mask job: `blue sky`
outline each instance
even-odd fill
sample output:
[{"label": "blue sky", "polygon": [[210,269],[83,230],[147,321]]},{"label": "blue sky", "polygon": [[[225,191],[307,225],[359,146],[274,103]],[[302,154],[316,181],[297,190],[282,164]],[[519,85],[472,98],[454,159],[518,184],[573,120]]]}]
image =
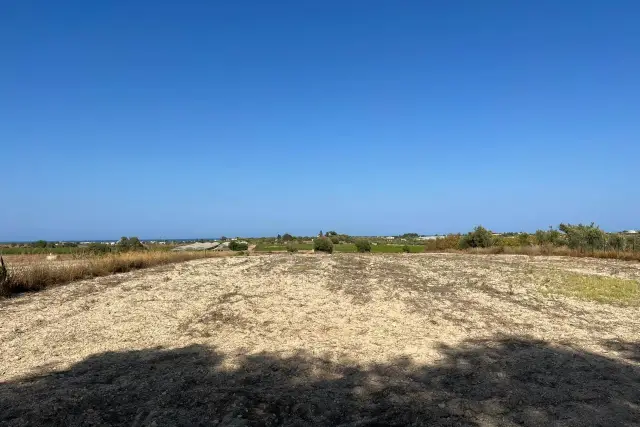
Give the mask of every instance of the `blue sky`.
[{"label": "blue sky", "polygon": [[638,169],[640,154],[640,3],[632,1],[365,1],[91,1],[5,1],[0,4],[0,39],[3,45],[0,72],[0,153],[1,165],[0,240],[107,239],[129,234],[151,239],[235,235],[311,234],[332,229],[351,234],[441,233],[466,231],[479,223],[498,231],[538,229],[564,222],[595,222],[610,230],[640,227],[640,191]]}]

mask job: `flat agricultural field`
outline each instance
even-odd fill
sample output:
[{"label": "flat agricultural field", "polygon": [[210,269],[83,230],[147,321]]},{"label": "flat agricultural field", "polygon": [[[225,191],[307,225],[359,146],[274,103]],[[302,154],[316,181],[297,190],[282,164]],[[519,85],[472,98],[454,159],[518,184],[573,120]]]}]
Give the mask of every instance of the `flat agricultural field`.
[{"label": "flat agricultural field", "polygon": [[470,426],[557,425],[631,426],[640,423],[640,264],[611,260],[446,254],[337,254],[331,255],[279,254],[205,259],[80,282],[0,301],[0,425],[125,425],[129,426],[204,425],[240,426],[251,425],[466,425]]}]

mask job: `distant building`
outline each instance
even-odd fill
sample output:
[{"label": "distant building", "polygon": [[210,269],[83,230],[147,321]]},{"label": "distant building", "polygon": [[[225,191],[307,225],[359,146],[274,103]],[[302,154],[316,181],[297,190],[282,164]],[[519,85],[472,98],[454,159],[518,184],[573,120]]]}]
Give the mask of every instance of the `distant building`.
[{"label": "distant building", "polygon": [[638,231],[634,230],[627,230],[622,233],[626,234],[638,234]]}]

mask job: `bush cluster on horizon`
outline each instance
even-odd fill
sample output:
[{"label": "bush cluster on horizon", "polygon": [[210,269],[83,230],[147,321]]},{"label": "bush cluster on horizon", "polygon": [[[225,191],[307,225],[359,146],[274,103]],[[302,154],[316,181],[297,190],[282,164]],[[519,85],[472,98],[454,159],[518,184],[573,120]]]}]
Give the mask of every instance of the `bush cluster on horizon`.
[{"label": "bush cluster on horizon", "polygon": [[545,249],[549,252],[551,248],[565,247],[580,253],[603,251],[614,251],[637,250],[637,238],[633,236],[628,236],[618,233],[607,233],[593,223],[588,225],[582,224],[567,224],[561,223],[558,231],[550,227],[549,230],[537,230],[533,235],[526,233],[514,233],[510,235],[495,235],[480,225],[471,232],[459,237],[459,249],[502,247],[519,247],[524,248],[536,245]]}]

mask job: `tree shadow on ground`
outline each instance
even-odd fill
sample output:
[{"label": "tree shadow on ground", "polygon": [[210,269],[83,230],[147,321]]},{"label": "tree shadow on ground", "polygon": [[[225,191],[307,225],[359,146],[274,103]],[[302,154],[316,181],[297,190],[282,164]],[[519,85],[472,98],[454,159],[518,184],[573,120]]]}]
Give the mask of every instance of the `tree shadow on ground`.
[{"label": "tree shadow on ground", "polygon": [[117,353],[113,352],[92,356],[64,371],[34,376],[0,384],[0,425],[125,425],[129,426],[206,425],[240,426],[249,425],[340,425],[344,426],[385,425],[582,425],[631,426],[640,422],[640,368],[633,363],[523,339],[499,338],[491,341],[469,341],[458,347],[442,347],[442,361],[431,365],[416,365],[406,359],[365,367],[354,364],[339,364],[303,353],[284,358],[274,354],[263,354],[240,357],[236,365],[227,366],[224,355],[208,347],[196,345],[174,350],[155,349]]},{"label": "tree shadow on ground", "polygon": [[609,340],[604,342],[604,346],[614,351],[619,353],[623,357],[629,360],[640,362],[640,342],[632,342],[617,340]]}]

